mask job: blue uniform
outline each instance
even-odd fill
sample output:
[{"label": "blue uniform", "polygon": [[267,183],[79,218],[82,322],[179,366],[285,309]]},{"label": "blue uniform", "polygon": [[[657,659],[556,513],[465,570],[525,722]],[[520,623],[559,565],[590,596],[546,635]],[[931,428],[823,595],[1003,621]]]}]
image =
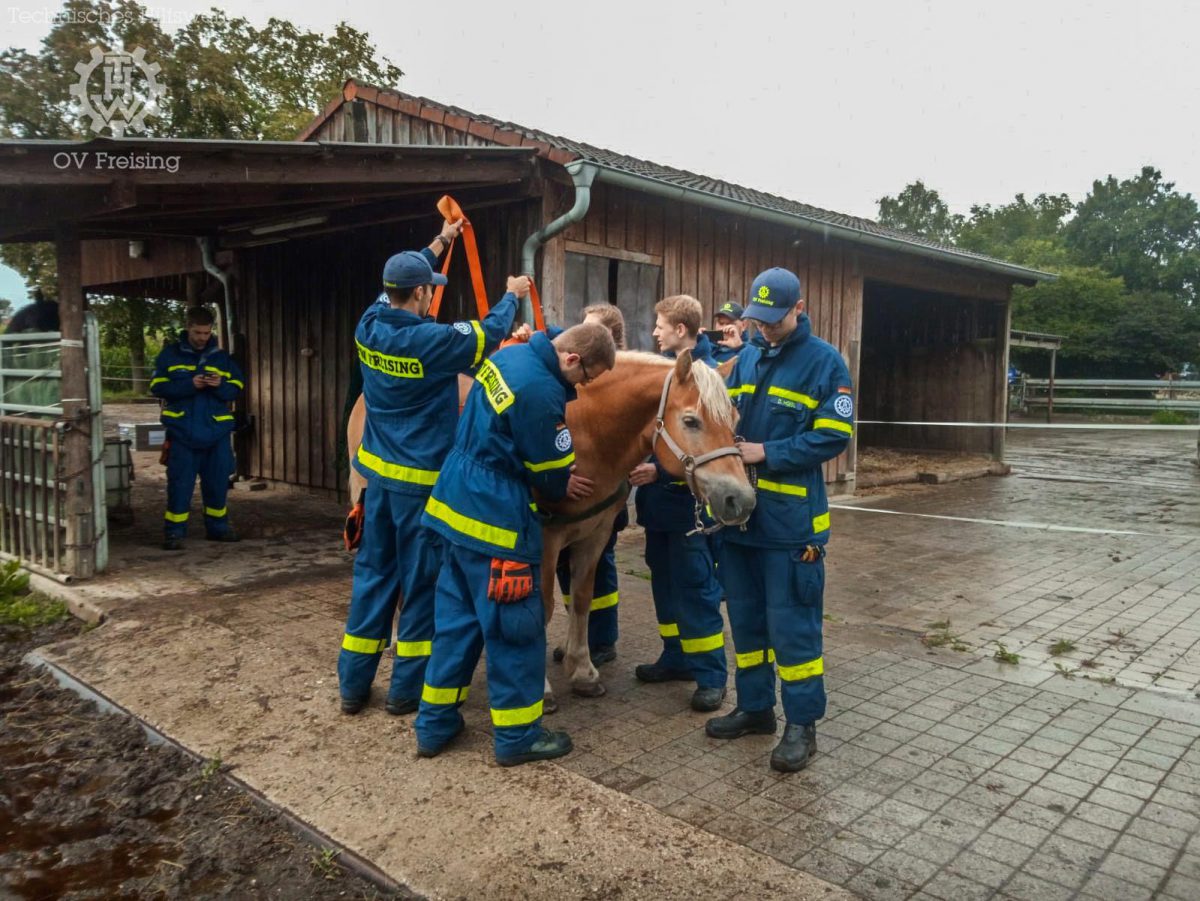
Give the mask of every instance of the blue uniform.
[{"label": "blue uniform", "polygon": [[[691,671],[700,688],[723,688],[727,680],[727,668],[724,650],[724,624],[720,610],[722,591],[715,577],[714,562],[707,537],[703,534],[687,535],[695,526],[695,499],[685,481],[675,479],[652,457],[658,473],[656,481],[638,488],[635,499],[638,521],[645,530],[645,559],[651,573],[651,586],[663,650],[658,661],[660,666]],[[701,333],[692,352],[693,360],[713,366],[712,346],[707,337]],[[703,523],[711,524],[712,520],[702,514]]]},{"label": "blue uniform", "polygon": [[[461,728],[457,708],[465,698],[483,646],[487,647],[488,688],[497,757],[523,754],[540,737],[545,668],[544,612],[540,592],[541,528],[534,511],[533,490],[549,502],[564,498],[574,457],[571,435],[565,424],[565,407],[576,392],[562,375],[556,350],[548,337],[536,332],[527,344],[505,347],[481,366],[463,412],[451,452],[434,487],[422,521],[448,543],[445,562],[437,583],[435,636],[415,727],[422,747],[440,748]],[[498,603],[487,598],[489,570],[492,559],[529,562],[534,575],[531,596],[513,603]]]},{"label": "blue uniform", "polygon": [[[230,404],[244,388],[243,374],[229,354],[218,346],[214,335],[200,351],[192,347],[184,330],[178,341],[166,346],[156,359],[150,391],[165,402],[160,416],[171,443],[167,466],[167,503],[165,517],[165,537],[182,539],[185,535],[196,478],[200,477],[206,534],[217,537],[230,531],[227,507],[228,480],[235,467],[230,439],[235,423]],[[219,375],[223,378],[218,386],[197,389],[192,380],[198,374]]]},{"label": "blue uniform", "polygon": [[[590,608],[588,624],[588,646],[593,655],[598,649],[615,646],[619,636],[618,622],[619,588],[618,573],[615,558],[615,547],[620,532],[628,526],[629,518],[627,508],[623,506],[616,517],[611,535],[598,562],[593,583],[593,597]],[[556,572],[565,605],[570,606],[571,574],[569,549],[564,549],[559,556]]]},{"label": "blue uniform", "polygon": [[732,348],[720,343],[716,343],[712,344],[712,357],[718,365],[738,356],[749,341],[749,331],[743,330],[741,334],[743,345],[738,348]]},{"label": "blue uniform", "polygon": [[[367,479],[362,540],[355,559],[352,595],[338,666],[341,696],[355,701],[366,698],[393,628],[398,601],[404,599],[396,631],[395,654],[388,696],[391,701],[415,703],[420,696],[434,631],[434,591],[443,551],[440,537],[419,524],[424,506],[451,444],[457,423],[459,373],[472,369],[508,334],[516,311],[516,297],[508,293],[483,320],[442,324],[390,306],[385,295],[364,312],[355,333],[367,413],[363,438],[353,466]],[[431,265],[437,258],[426,249]]]},{"label": "blue uniform", "polygon": [[843,452],[853,434],[853,400],[850,373],[836,348],[811,334],[811,321],[802,314],[795,330],[779,347],[771,347],[759,335],[742,351],[728,380],[729,391],[740,412],[739,431],[748,442],[764,444],[766,460],[757,465],[757,505],[744,531],[727,529],[722,550],[722,570],[737,661],[736,683],[739,707],[747,711],[771,710],[775,702],[775,669],[779,672],[785,717],[790,724],[809,724],[824,716],[826,703],[823,677],[822,624],[824,579],[823,550],[829,536],[830,521],[821,464]]}]

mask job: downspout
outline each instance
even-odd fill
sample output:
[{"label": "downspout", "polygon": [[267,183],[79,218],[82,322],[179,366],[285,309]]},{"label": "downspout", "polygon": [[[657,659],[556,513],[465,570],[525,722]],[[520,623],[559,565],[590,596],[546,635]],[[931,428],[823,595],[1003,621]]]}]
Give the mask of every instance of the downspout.
[{"label": "downspout", "polygon": [[[522,273],[533,278],[535,274],[535,260],[538,249],[548,241],[582,219],[587,213],[590,206],[592,184],[598,172],[598,167],[591,163],[576,161],[567,165],[566,169],[572,178],[575,194],[574,204],[571,209],[529,236],[524,243],[522,251]],[[522,303],[522,318],[524,322],[532,322],[532,306],[528,296]]]},{"label": "downspout", "polygon": [[223,320],[219,325],[220,332],[226,340],[226,350],[232,357],[235,349],[235,340],[233,324],[233,307],[231,299],[230,282],[230,276],[216,264],[214,256],[214,240],[210,237],[202,237],[197,239],[201,252],[202,261],[205,271],[217,279],[222,286],[224,296],[223,313],[219,313]]}]

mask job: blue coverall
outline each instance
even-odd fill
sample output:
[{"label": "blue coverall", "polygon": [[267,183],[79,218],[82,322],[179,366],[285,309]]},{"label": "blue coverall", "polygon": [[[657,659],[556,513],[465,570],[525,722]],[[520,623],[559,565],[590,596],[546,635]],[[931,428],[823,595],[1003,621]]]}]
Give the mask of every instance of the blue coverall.
[{"label": "blue coverall", "polygon": [[[741,353],[726,384],[740,412],[739,431],[747,442],[764,444],[766,459],[757,465],[757,503],[745,530],[726,530],[721,563],[737,663],[736,682],[739,708],[753,713],[774,708],[776,669],[779,673],[784,711],[789,725],[811,724],[825,715],[826,703],[822,641],[824,547],[829,538],[830,519],[821,464],[844,451],[853,433],[853,397],[850,373],[836,348],[811,334],[810,317],[801,315],[795,331],[776,348],[757,335]],[[808,546],[813,547],[811,563],[802,559]]]},{"label": "blue coverall", "polygon": [[[591,603],[588,624],[588,644],[590,652],[595,653],[598,649],[615,646],[619,636],[618,627],[619,581],[615,557],[615,546],[620,532],[628,526],[629,520],[627,508],[622,507],[615,520],[611,536],[598,561],[593,583],[593,598]],[[570,549],[564,549],[560,554],[556,569],[556,573],[565,604],[569,607],[571,600]]]},{"label": "blue coverall", "polygon": [[[384,648],[391,637],[398,603],[403,599],[396,631],[395,653],[388,700],[416,702],[420,695],[434,632],[434,590],[444,548],[438,535],[420,526],[421,513],[453,440],[458,410],[458,374],[474,367],[509,333],[517,309],[515,296],[507,293],[483,320],[442,324],[390,306],[384,297],[366,309],[355,332],[367,412],[363,438],[353,465],[367,480],[362,538],[354,563],[352,596],[338,664],[341,697],[357,701],[367,698]],[[431,265],[437,258],[426,249]]]},{"label": "blue coverall", "polygon": [[[675,479],[652,457],[658,473],[656,481],[638,488],[635,499],[638,522],[645,530],[645,559],[651,573],[652,592],[663,650],[657,662],[664,667],[692,672],[699,688],[724,688],[727,681],[727,667],[724,649],[724,623],[720,610],[722,591],[716,579],[714,563],[707,537],[703,534],[687,535],[695,526],[695,499],[685,481]],[[692,354],[694,361],[712,365],[712,346],[707,337],[701,333]],[[712,521],[703,516],[706,525]]]},{"label": "blue coverall", "polygon": [[747,330],[743,330],[741,334],[743,345],[738,348],[732,348],[718,342],[712,344],[712,358],[718,365],[732,359],[736,358],[749,340],[749,334]]},{"label": "blue coverall", "polygon": [[[550,502],[564,498],[575,456],[570,433],[565,423],[565,404],[575,398],[575,390],[562,375],[554,346],[544,334],[534,333],[528,343],[504,348],[482,364],[463,410],[453,448],[434,487],[422,521],[447,542],[445,562],[437,583],[435,637],[415,726],[420,746],[437,750],[461,730],[462,719],[457,709],[464,700],[482,649],[487,647],[487,677],[496,756],[501,759],[526,752],[541,736],[545,665],[544,611],[540,592],[541,526],[535,514],[532,489]],[[534,590],[525,600],[502,604],[488,598],[489,570],[494,559],[530,563]]]},{"label": "blue coverall", "polygon": [[[161,419],[170,442],[167,466],[167,500],[165,518],[165,537],[184,539],[197,475],[200,479],[206,534],[215,538],[231,531],[227,508],[228,480],[235,467],[230,438],[235,422],[229,405],[245,387],[241,370],[226,351],[219,347],[215,336],[210,337],[205,347],[198,351],[192,347],[185,329],[177,342],[167,345],[158,355],[150,385],[151,392],[166,402],[161,412]],[[192,378],[205,374],[221,375],[219,386],[196,389]]]}]

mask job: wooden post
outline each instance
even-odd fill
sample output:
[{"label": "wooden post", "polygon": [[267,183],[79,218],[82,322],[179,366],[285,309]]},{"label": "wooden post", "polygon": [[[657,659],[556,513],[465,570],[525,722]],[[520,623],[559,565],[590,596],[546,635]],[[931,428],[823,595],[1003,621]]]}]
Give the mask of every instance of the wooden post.
[{"label": "wooden post", "polygon": [[[1004,423],[1008,421],[1009,393],[1008,369],[1010,364],[1011,342],[1011,291],[998,316],[997,326],[999,333],[997,337],[995,371],[997,380],[993,409],[993,423]],[[998,427],[993,430],[991,445],[992,457],[997,462],[1003,462],[1005,450],[1006,432],[1003,427]]]},{"label": "wooden post", "polygon": [[96,552],[94,541],[94,503],[90,432],[100,424],[92,419],[88,395],[84,333],[81,244],[77,228],[72,225],[64,225],[55,230],[61,340],[61,400],[66,428],[63,440],[64,469],[66,476],[64,511],[66,530],[65,571],[76,578],[89,578],[95,574]]},{"label": "wooden post", "polygon": [[1056,348],[1051,348],[1050,367],[1048,383],[1047,410],[1047,423],[1052,423],[1054,392],[1056,363]]}]

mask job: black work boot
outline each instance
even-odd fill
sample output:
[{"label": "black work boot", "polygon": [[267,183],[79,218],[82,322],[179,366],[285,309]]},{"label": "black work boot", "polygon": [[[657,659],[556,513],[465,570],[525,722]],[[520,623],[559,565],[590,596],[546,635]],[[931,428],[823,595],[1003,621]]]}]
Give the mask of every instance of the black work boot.
[{"label": "black work boot", "polygon": [[705,731],[709,737],[719,739],[733,739],[749,734],[776,734],[776,717],[773,709],[751,712],[736,708],[725,716],[713,718],[707,721]]},{"label": "black work boot", "polygon": [[184,549],[183,540],[179,538],[172,537],[168,537],[163,540],[162,548],[163,550],[172,551],[180,551]]},{"label": "black work boot", "polygon": [[772,753],[770,760],[771,769],[787,773],[803,770],[807,765],[809,760],[816,752],[817,747],[816,740],[815,724],[792,724],[788,723],[780,742]]},{"label": "black work boot", "polygon": [[240,537],[232,529],[224,532],[206,535],[206,540],[211,541],[229,543],[233,543],[240,542]]},{"label": "black work boot", "polygon": [[543,729],[541,735],[525,752],[503,757],[497,756],[498,765],[509,767],[540,760],[554,759],[568,754],[573,748],[572,740],[566,732],[556,732]]},{"label": "black work boot", "polygon": [[355,715],[362,711],[367,705],[369,697],[353,698],[341,697],[341,712],[348,715]]},{"label": "black work boot", "polygon": [[672,681],[694,681],[694,675],[686,668],[669,666],[658,662],[651,664],[642,664],[635,667],[635,676],[639,681],[647,683],[660,683]]},{"label": "black work boot", "polygon": [[465,721],[461,713],[457,713],[458,721],[455,731],[445,741],[440,744],[435,746],[422,744],[418,735],[417,753],[419,757],[426,758],[431,758],[436,756],[448,747],[465,729]]},{"label": "black work boot", "polygon": [[415,698],[396,698],[388,697],[385,703],[386,713],[396,716],[411,714],[416,712],[419,707],[419,699]]},{"label": "black work boot", "polygon": [[690,704],[692,709],[699,712],[711,712],[718,709],[726,696],[726,687],[712,687],[708,688],[698,687],[693,694]]}]

